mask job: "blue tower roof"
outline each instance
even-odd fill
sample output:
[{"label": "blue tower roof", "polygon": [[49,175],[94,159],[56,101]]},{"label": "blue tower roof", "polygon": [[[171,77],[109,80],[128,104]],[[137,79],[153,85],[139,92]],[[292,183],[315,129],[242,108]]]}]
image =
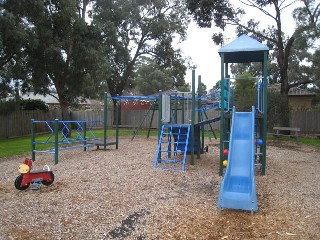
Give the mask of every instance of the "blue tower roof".
[{"label": "blue tower roof", "polygon": [[220,57],[223,52],[224,56],[224,62],[227,63],[233,63],[256,62],[263,62],[264,60],[264,52],[269,50],[268,46],[267,46],[252,38],[246,35],[243,35],[226,45],[220,48],[219,51]]}]

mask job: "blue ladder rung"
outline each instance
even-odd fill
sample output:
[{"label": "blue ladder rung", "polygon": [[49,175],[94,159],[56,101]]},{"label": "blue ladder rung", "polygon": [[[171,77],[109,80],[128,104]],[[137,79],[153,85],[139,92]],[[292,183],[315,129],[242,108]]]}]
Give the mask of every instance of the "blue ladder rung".
[{"label": "blue ladder rung", "polygon": [[[186,155],[188,147],[188,143],[190,134],[190,126],[192,125],[187,124],[183,125],[171,124],[162,125],[160,136],[158,144],[158,148],[156,158],[154,162],[154,167],[157,167],[158,163],[162,162],[162,169],[171,169],[173,172],[176,168],[176,164],[181,164],[181,171],[184,171],[184,168],[186,160]],[[177,154],[183,153],[182,159],[177,160]],[[169,168],[165,165],[170,164],[171,167]],[[173,156],[168,159],[169,154]],[[162,157],[161,154],[165,154]]]},{"label": "blue ladder rung", "polygon": [[182,162],[182,160],[163,160],[167,163],[177,163]]}]

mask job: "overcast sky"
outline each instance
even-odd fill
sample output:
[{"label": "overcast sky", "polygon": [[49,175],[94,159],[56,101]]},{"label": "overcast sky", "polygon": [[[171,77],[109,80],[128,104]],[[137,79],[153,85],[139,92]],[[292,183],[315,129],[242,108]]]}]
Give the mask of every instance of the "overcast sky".
[{"label": "overcast sky", "polygon": [[[194,22],[191,22],[188,31],[187,40],[184,42],[179,44],[178,47],[180,47],[186,57],[190,57],[192,64],[196,65],[196,82],[200,74],[203,83],[207,86],[207,89],[211,89],[220,78],[220,58],[218,52],[221,46],[216,46],[211,39],[213,33],[218,32],[218,28],[198,28]],[[298,3],[292,7],[284,12],[283,11],[282,19],[286,19],[285,24],[283,21],[283,26],[289,34],[293,32],[295,25],[291,15],[292,9],[296,8]],[[226,38],[226,44],[227,44],[237,38],[233,28],[228,27],[225,33]],[[247,10],[252,19],[257,15],[261,17],[264,15],[260,13],[258,15],[256,10],[251,9],[251,13]],[[269,18],[261,18],[259,22],[263,22],[266,27],[269,24],[273,24]],[[187,70],[186,82],[191,83],[191,70]],[[234,0],[232,2],[238,2],[240,1]]]}]

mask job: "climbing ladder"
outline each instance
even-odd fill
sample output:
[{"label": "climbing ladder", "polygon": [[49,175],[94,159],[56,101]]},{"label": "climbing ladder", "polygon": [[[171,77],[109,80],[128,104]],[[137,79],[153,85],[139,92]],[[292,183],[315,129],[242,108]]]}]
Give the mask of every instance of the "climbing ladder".
[{"label": "climbing ladder", "polygon": [[169,170],[174,171],[177,169],[177,165],[181,165],[181,169],[182,173],[185,170],[186,156],[187,155],[190,136],[190,132],[191,126],[190,124],[163,124],[161,130],[156,157],[154,164],[154,168],[161,164],[163,170]]}]

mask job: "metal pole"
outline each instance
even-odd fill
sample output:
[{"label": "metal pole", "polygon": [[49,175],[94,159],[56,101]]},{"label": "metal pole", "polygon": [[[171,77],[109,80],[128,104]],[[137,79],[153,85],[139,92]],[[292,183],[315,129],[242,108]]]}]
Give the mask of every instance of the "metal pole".
[{"label": "metal pole", "polygon": [[56,119],[54,121],[54,131],[55,139],[54,150],[55,148],[54,155],[54,160],[55,164],[58,164],[58,153],[59,149],[58,144],[59,144],[58,140],[59,136],[58,132],[59,134],[59,128],[58,130],[59,125],[59,121],[60,120]]},{"label": "metal pole", "polygon": [[86,122],[82,123],[84,124],[84,151],[88,150],[87,149],[86,144],[87,146],[87,140],[86,137],[87,139],[86,134],[86,129],[87,125],[86,127]]},{"label": "metal pole", "polygon": [[121,99],[119,100],[117,100],[116,107],[116,149],[118,149],[118,145],[119,131],[119,117],[120,111]]},{"label": "metal pole", "polygon": [[35,161],[35,124],[34,119],[31,119],[31,141],[32,157],[32,161]]},{"label": "metal pole", "polygon": [[264,53],[263,72],[263,102],[262,100],[263,105],[262,109],[263,113],[261,133],[262,138],[263,142],[262,147],[261,145],[262,158],[261,165],[262,163],[261,174],[261,175],[265,175],[266,165],[266,151],[267,123],[267,83],[268,85],[267,78],[267,71],[268,55],[268,51],[265,51]]},{"label": "metal pole", "polygon": [[185,94],[183,92],[182,95],[182,104],[181,102],[182,106],[182,111],[181,109],[182,113],[182,124],[186,123],[185,122],[185,118],[184,116],[185,110],[185,99],[184,98]]},{"label": "metal pole", "polygon": [[[200,156],[200,151],[203,151],[204,147],[204,125],[200,126],[201,130],[199,128],[198,135],[198,144],[197,157],[199,160]],[[200,122],[201,120],[201,112],[200,110],[202,106],[201,95],[202,97],[202,88],[201,79],[201,75],[198,75],[198,107],[197,105],[198,111],[198,117],[197,122]],[[200,133],[201,135],[201,141],[200,140]],[[200,144],[200,142],[201,143],[201,147]]]},{"label": "metal pole", "polygon": [[158,111],[158,140],[159,142],[160,138],[162,123],[162,92],[160,89],[159,94],[159,101],[158,106],[159,104]]},{"label": "metal pole", "polygon": [[157,100],[156,99],[153,103],[152,112],[151,119],[150,120],[149,127],[147,135],[147,138],[149,138],[150,134],[150,132],[152,125],[153,120],[155,111],[156,109]]},{"label": "metal pole", "polygon": [[104,150],[106,150],[107,142],[107,121],[108,113],[107,115],[108,109],[107,92],[105,92],[104,95],[104,125],[103,123],[104,129],[104,137],[103,142]]},{"label": "metal pole", "polygon": [[[160,142],[160,138],[162,126],[162,92],[160,89],[159,93],[159,97],[158,110],[158,146]],[[159,151],[159,153],[157,157],[159,158],[157,160],[160,164],[161,160],[161,151]]]},{"label": "metal pole", "polygon": [[220,140],[220,156],[219,171],[219,175],[222,176],[223,174],[223,153],[225,137],[225,131],[226,131],[225,127],[224,108],[224,53],[221,53],[220,58],[221,56],[221,71],[220,90],[221,95],[220,98]]},{"label": "metal pole", "polygon": [[194,135],[195,131],[194,131],[195,113],[195,69],[193,69],[192,72],[192,102],[191,119],[191,150],[190,148],[191,154],[191,165],[194,165]]}]

